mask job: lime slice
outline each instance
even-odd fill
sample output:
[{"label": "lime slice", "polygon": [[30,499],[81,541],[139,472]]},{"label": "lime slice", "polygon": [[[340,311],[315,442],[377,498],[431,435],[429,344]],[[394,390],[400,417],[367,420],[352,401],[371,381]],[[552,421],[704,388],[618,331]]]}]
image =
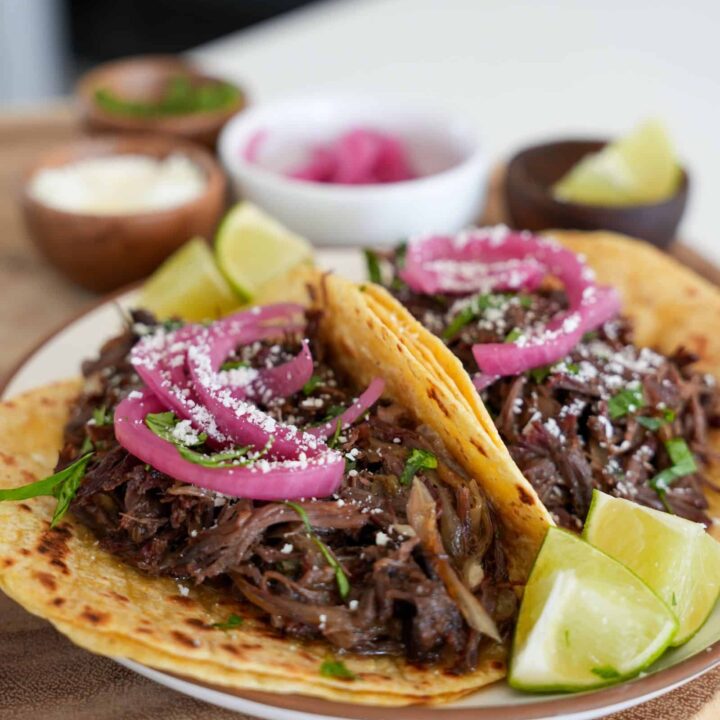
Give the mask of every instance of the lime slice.
[{"label": "lime slice", "polygon": [[254,298],[258,290],[272,281],[281,278],[298,265],[312,261],[312,248],[309,243],[283,226],[250,203],[242,201],[229,211],[217,232],[215,250],[218,265],[237,293],[248,301]]},{"label": "lime slice", "polygon": [[146,282],[142,289],[139,301],[139,305],[148,309],[160,319],[164,319],[175,316],[190,321],[199,321],[216,318],[238,307],[241,302],[216,266],[212,251],[202,238],[194,238],[180,248],[164,262]]},{"label": "lime slice", "polygon": [[720,593],[720,544],[707,534],[703,526],[685,519],[645,507],[595,491],[583,534],[587,541],[627,566],[641,578],[667,603],[678,618],[679,628],[672,644],[679,645],[687,641],[704,623],[714,606]]},{"label": "lime slice", "polygon": [[567,531],[551,528],[547,534],[526,587],[516,628],[509,677],[510,686],[533,692],[584,690],[600,686],[636,675],[659,657],[669,644],[676,630],[677,622],[666,604],[633,573],[618,562]]},{"label": "lime slice", "polygon": [[553,188],[555,197],[564,201],[595,205],[623,205],[648,204],[664,200],[671,196],[677,188],[680,176],[680,169],[672,145],[664,128],[659,122],[650,121],[637,128],[627,136],[609,144],[599,152],[590,154],[581,159]]}]

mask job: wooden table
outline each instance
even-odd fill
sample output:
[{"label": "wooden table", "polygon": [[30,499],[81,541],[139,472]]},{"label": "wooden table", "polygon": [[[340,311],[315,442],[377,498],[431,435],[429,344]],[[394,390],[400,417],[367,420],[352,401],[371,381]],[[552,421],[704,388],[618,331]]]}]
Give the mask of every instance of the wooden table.
[{"label": "wooden table", "polygon": [[[124,718],[162,720],[242,720],[242,716],[203,704],[161,687],[103,657],[94,656],[72,645],[46,622],[27,613],[0,593],[0,720],[119,720]],[[23,169],[41,150],[78,134],[69,106],[61,105],[38,114],[0,117],[0,293],[0,337],[3,341],[0,359],[0,379],[47,333],[98,298],[70,284],[54,272],[34,249],[24,231],[18,209],[17,196]],[[720,716],[720,668],[681,689],[630,711],[612,716],[613,720],[717,720]],[[686,247],[677,244],[672,254],[720,284],[720,272]],[[488,219],[493,222],[503,215],[497,188],[500,178],[496,175]]]}]

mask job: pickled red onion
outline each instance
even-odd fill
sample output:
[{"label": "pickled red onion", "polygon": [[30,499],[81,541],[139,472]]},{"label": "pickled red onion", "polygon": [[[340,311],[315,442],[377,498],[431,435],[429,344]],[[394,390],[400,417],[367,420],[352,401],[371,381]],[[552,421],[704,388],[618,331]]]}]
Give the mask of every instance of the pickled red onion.
[{"label": "pickled red onion", "polygon": [[[223,443],[228,439],[217,426],[213,419],[202,406],[192,384],[187,365],[187,351],[200,337],[208,334],[234,338],[236,346],[301,328],[292,321],[304,312],[302,306],[292,303],[280,303],[233,314],[216,322],[209,328],[199,325],[188,325],[169,333],[159,331],[142,339],[131,351],[131,361],[135,370],[146,385],[182,419],[190,419],[196,429],[206,432],[212,445]],[[228,347],[228,353],[235,346]]]},{"label": "pickled red onion", "polygon": [[118,442],[133,455],[154,468],[176,479],[228,495],[263,500],[278,500],[329,496],[339,488],[344,472],[344,460],[341,454],[327,448],[316,456],[309,459],[259,460],[249,467],[208,468],[185,460],[173,444],[155,435],[145,424],[145,417],[150,413],[164,412],[167,406],[150,391],[146,389],[121,401],[115,412],[114,427]]},{"label": "pickled red onion", "polygon": [[498,343],[476,344],[472,349],[474,357],[483,376],[501,376],[516,375],[528,370],[557,362],[569,354],[585,333],[591,331],[616,315],[620,307],[619,297],[613,288],[597,286],[587,286],[579,303],[571,304],[570,310],[564,313],[552,322],[539,335],[526,338],[522,337],[511,343]]},{"label": "pickled red onion", "polygon": [[217,370],[230,350],[242,342],[242,333],[207,332],[197,338],[197,343],[187,350],[187,365],[194,389],[203,407],[207,409],[222,432],[237,444],[248,445],[259,450],[269,445],[269,454],[273,457],[298,457],[302,454],[313,456],[326,447],[315,437],[303,432],[294,426],[280,423],[245,399],[246,392],[236,392],[219,377]]},{"label": "pickled red onion", "polygon": [[414,240],[409,243],[400,277],[415,291],[424,293],[445,292],[451,293],[484,292],[506,289],[535,289],[546,275],[554,276],[563,283],[570,308],[550,322],[545,330],[535,336],[521,337],[514,342],[479,344],[473,346],[473,354],[481,372],[473,380],[477,388],[482,389],[501,376],[514,375],[533,368],[558,361],[567,355],[585,334],[616,315],[620,307],[619,298],[614,289],[595,285],[593,271],[585,265],[581,258],[554,241],[525,232],[514,232],[503,227],[471,230],[456,237],[430,236]]},{"label": "pickled red onion", "polygon": [[[308,159],[305,163],[287,172],[287,176],[296,179],[314,182],[351,185],[389,183],[409,180],[416,177],[405,146],[401,139],[388,133],[366,128],[355,128],[341,135],[333,141],[310,148]],[[267,130],[259,130],[252,135],[242,150],[242,155],[247,162],[257,163],[261,146],[267,138]]]}]

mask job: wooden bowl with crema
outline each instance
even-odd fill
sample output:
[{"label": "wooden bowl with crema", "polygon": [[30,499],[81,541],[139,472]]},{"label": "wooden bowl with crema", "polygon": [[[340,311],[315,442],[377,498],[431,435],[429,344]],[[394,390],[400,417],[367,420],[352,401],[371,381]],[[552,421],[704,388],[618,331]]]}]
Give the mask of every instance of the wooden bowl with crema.
[{"label": "wooden bowl with crema", "polygon": [[[210,152],[195,144],[160,135],[119,135],[77,140],[58,146],[42,155],[26,172],[21,192],[21,202],[24,219],[30,236],[46,259],[59,271],[72,281],[92,291],[106,292],[147,276],[169,255],[192,237],[201,236],[210,241],[226,206],[227,184],[225,176]],[[89,159],[123,156],[140,156],[161,162],[173,157],[187,160],[203,179],[193,195],[178,203],[122,210],[122,197],[117,200],[118,210],[69,209],[67,204],[40,196],[38,175],[45,170],[76,166]]]}]

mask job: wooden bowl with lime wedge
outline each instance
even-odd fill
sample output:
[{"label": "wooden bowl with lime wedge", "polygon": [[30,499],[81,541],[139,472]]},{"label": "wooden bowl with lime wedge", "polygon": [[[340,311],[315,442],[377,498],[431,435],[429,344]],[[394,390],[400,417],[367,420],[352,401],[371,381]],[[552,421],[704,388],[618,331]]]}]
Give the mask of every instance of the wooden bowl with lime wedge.
[{"label": "wooden bowl with lime wedge", "polygon": [[646,240],[662,248],[667,247],[673,240],[685,209],[689,190],[689,177],[685,170],[681,170],[681,178],[675,193],[666,200],[647,204],[612,206],[589,205],[560,200],[553,196],[553,186],[582,158],[603,148],[608,143],[598,140],[562,140],[535,145],[522,150],[513,157],[509,163],[505,183],[505,199],[510,220],[514,227],[536,231],[555,228],[586,230],[610,230]]}]

